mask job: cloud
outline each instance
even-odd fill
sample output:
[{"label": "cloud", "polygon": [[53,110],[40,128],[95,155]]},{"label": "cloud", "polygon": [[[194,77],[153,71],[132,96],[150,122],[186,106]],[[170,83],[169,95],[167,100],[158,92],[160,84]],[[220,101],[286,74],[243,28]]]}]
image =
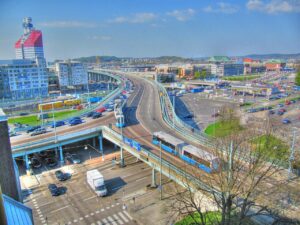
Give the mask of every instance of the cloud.
[{"label": "cloud", "polygon": [[184,10],[175,10],[171,12],[169,12],[165,13],[169,16],[176,18],[179,21],[185,21],[189,20],[193,15],[194,17],[195,11],[195,10],[188,8],[190,9]]},{"label": "cloud", "polygon": [[210,5],[204,8],[203,11],[209,13],[218,13],[231,14],[236,13],[239,9],[239,7],[235,5],[229,3],[219,2],[218,2],[216,6],[212,6]]},{"label": "cloud", "polygon": [[300,1],[298,0],[271,0],[267,1],[259,0],[249,0],[246,5],[246,7],[250,10],[254,11],[258,11],[265,12],[269,14],[284,13],[292,13],[294,12],[299,13],[300,11]]},{"label": "cloud", "polygon": [[38,26],[42,27],[57,28],[93,28],[97,27],[97,24],[93,23],[86,22],[74,21],[54,21],[50,22],[44,22],[38,23]]},{"label": "cloud", "polygon": [[109,20],[109,22],[114,23],[145,23],[150,22],[154,20],[158,17],[156,14],[152,13],[137,13],[129,17],[117,17],[111,20]]},{"label": "cloud", "polygon": [[101,35],[96,35],[89,37],[89,39],[94,40],[96,40],[109,41],[113,38],[111,36]]}]

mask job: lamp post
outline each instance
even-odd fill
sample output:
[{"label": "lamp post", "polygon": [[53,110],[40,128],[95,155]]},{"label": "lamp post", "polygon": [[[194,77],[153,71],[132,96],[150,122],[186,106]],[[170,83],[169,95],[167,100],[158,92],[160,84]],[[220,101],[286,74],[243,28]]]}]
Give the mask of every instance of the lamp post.
[{"label": "lamp post", "polygon": [[[88,146],[86,144],[84,149],[87,150],[88,150]],[[91,159],[90,149],[89,152],[89,159]]]},{"label": "lamp post", "polygon": [[[54,114],[54,104],[52,101],[52,111],[53,123],[54,127],[55,139],[55,144],[57,141],[57,135],[56,126],[56,122]],[[42,117],[43,119],[43,115],[42,113]]]},{"label": "lamp post", "polygon": [[160,200],[162,200],[162,153],[161,140],[160,143]]}]

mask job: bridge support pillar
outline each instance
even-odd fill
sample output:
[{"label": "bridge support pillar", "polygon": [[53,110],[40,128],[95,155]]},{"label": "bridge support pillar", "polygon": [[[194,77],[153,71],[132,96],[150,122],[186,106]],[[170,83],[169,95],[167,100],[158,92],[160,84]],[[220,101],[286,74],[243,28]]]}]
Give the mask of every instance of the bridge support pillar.
[{"label": "bridge support pillar", "polygon": [[24,159],[25,163],[26,173],[28,175],[30,175],[30,168],[28,156],[29,155],[25,154]]},{"label": "bridge support pillar", "polygon": [[152,170],[152,177],[151,186],[152,188],[156,188],[157,187],[156,180],[156,172],[154,168]]},{"label": "bridge support pillar", "polygon": [[114,145],[114,150],[116,150],[118,146],[115,144]]},{"label": "bridge support pillar", "polygon": [[96,138],[93,138],[92,141],[93,147],[96,147]]},{"label": "bridge support pillar", "polygon": [[62,146],[59,146],[59,156],[60,164],[63,165],[64,163],[63,149]]},{"label": "bridge support pillar", "polygon": [[103,144],[103,140],[102,133],[98,136],[99,144],[99,149],[101,153],[102,157],[102,161],[104,161],[104,157]]},{"label": "bridge support pillar", "polygon": [[123,148],[124,147],[120,146],[120,167],[124,167],[125,165],[124,157],[123,152]]}]

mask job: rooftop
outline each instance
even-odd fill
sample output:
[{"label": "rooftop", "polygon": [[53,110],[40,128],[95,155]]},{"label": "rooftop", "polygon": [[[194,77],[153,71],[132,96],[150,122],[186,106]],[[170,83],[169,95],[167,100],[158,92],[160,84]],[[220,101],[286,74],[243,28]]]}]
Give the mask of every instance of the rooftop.
[{"label": "rooftop", "polygon": [[211,62],[227,62],[231,61],[229,57],[225,56],[213,56],[208,60]]}]

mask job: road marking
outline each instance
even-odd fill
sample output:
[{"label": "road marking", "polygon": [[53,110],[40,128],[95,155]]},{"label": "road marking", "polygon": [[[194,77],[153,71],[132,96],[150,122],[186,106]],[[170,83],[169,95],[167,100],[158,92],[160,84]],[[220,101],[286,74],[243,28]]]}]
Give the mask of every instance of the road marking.
[{"label": "road marking", "polygon": [[101,209],[102,213],[105,209],[103,208]]},{"label": "road marking", "polygon": [[96,214],[100,213],[98,209],[96,212]]},{"label": "road marking", "polygon": [[118,203],[117,201],[116,205],[120,205],[119,201]]},{"label": "road marking", "polygon": [[104,224],[99,221],[97,221],[97,223],[98,225],[102,225]]},{"label": "road marking", "polygon": [[109,205],[108,207],[107,205],[106,209],[110,209]]},{"label": "road marking", "polygon": [[88,218],[89,216],[90,215],[85,215],[85,218]]},{"label": "road marking", "polygon": [[90,197],[85,199],[82,201],[87,201],[91,199],[98,197],[96,196],[92,196]]},{"label": "road marking", "polygon": [[130,220],[134,220],[133,219],[127,212],[123,210],[123,213],[128,216],[129,219],[130,217]]},{"label": "road marking", "polygon": [[107,217],[110,222],[114,225],[118,225],[111,216],[109,216]]},{"label": "road marking", "polygon": [[140,178],[135,181],[136,182],[149,178],[147,177],[142,177],[144,178]]},{"label": "road marking", "polygon": [[123,212],[118,212],[119,215],[125,222],[126,223],[130,221],[121,213]]},{"label": "road marking", "polygon": [[90,213],[91,216],[95,215],[93,214],[95,213]]},{"label": "road marking", "polygon": [[102,218],[102,222],[105,224],[109,224],[109,223],[105,217],[103,220]]},{"label": "road marking", "polygon": [[61,210],[66,208],[70,206],[71,205],[67,205],[65,206],[60,208],[49,212],[48,214],[50,214]]},{"label": "road marking", "polygon": [[72,222],[76,223],[78,221],[76,219]]},{"label": "road marking", "polygon": [[123,225],[124,224],[122,220],[115,214],[113,216],[117,221],[120,225]]},{"label": "road marking", "polygon": [[111,207],[114,207],[116,205],[111,205]]}]

